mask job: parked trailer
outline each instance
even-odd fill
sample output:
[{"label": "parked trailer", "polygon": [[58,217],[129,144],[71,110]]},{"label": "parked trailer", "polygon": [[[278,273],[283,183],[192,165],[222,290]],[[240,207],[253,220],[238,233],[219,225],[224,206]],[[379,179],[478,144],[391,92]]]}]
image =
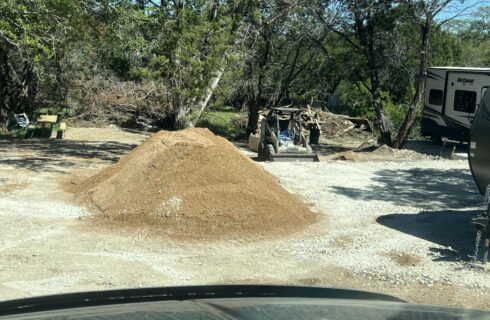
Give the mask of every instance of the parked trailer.
[{"label": "parked trailer", "polygon": [[490,222],[489,218],[490,214],[490,139],[488,139],[490,132],[490,91],[487,91],[482,99],[475,116],[470,135],[469,154],[468,158],[471,172],[481,194],[486,196],[486,202],[487,210],[481,215],[474,218],[473,221],[477,226],[477,232],[474,259],[478,259],[478,249],[481,238],[483,240],[483,246],[482,259],[485,264],[487,260],[490,244]]},{"label": "parked trailer", "polygon": [[443,137],[453,140],[464,142],[468,142],[470,131],[477,107],[490,85],[490,68],[450,67],[432,67],[427,69],[426,87],[424,101],[424,108],[421,132],[423,136],[431,137],[437,142]]}]

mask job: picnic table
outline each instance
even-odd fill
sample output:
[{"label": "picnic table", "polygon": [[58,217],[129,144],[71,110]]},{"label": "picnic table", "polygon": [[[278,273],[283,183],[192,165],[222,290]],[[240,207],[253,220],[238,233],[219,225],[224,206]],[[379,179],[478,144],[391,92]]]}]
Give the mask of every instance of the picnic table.
[{"label": "picnic table", "polygon": [[[39,124],[41,126],[40,130],[40,134],[41,138],[50,138],[52,133],[53,128],[57,121],[58,117],[57,115],[40,115],[35,124]],[[29,125],[27,133],[27,137],[28,137],[32,138],[34,135],[36,130],[36,126],[34,125]]]}]

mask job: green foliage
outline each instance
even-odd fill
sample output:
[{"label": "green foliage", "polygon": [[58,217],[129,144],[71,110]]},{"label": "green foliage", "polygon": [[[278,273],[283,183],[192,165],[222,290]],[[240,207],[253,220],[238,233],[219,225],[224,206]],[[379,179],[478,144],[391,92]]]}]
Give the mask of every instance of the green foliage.
[{"label": "green foliage", "polygon": [[460,66],[465,64],[464,57],[464,46],[461,40],[459,35],[453,33],[444,29],[438,28],[433,31],[431,37],[430,64],[434,66]]},{"label": "green foliage", "polygon": [[388,116],[390,128],[392,132],[397,132],[401,126],[404,119],[407,109],[407,105],[394,104],[388,92],[382,91],[381,93],[384,109]]},{"label": "green foliage", "polygon": [[144,10],[128,2],[116,1],[116,14],[107,26],[107,31],[100,40],[103,45],[98,49],[105,64],[120,78],[133,81],[152,80],[157,81],[167,89],[167,95],[162,97],[162,103],[170,105],[168,117],[174,117],[174,126],[191,121],[193,116],[199,113],[193,111],[198,101],[205,95],[210,82],[216,71],[224,66],[226,53],[233,41],[233,34],[231,30],[233,23],[230,13],[233,9],[228,2],[212,2],[202,0],[191,2],[162,2],[161,6],[147,6]]},{"label": "green foliage", "polygon": [[[376,118],[367,89],[361,85],[355,85],[347,81],[343,81],[338,88],[339,92],[342,92],[341,98],[341,102],[344,112],[352,116],[367,118],[374,122]],[[391,94],[387,91],[381,90],[381,97],[383,106],[389,121],[388,123],[392,132],[395,132],[399,130],[407,112],[408,104],[404,103],[400,104],[393,101]],[[421,111],[417,117],[412,132],[412,136],[417,135],[420,130],[420,123]],[[407,96],[402,100],[406,100],[413,95],[413,88],[408,88]]]},{"label": "green foliage", "polygon": [[245,128],[238,126],[235,121],[238,117],[244,117],[247,115],[242,113],[228,112],[213,112],[205,112],[195,126],[200,127],[204,127],[210,129],[214,133],[218,135],[222,136],[230,140],[236,140],[245,138]]},{"label": "green foliage", "polygon": [[46,83],[53,82],[53,77],[47,70],[58,58],[58,50],[66,41],[72,27],[71,21],[77,19],[80,13],[79,2],[75,0],[58,1],[54,0],[5,0],[0,3],[0,59],[1,63],[0,70],[0,92],[4,93],[0,97],[0,121],[4,129],[11,114],[17,112],[26,112],[31,114],[35,106],[38,90]]},{"label": "green foliage", "polygon": [[[320,2],[312,0],[230,1],[193,1],[59,0],[2,0],[0,4],[0,62],[0,85],[0,120],[3,124],[13,112],[27,112],[32,115],[39,108],[51,107],[55,110],[69,110],[70,116],[93,122],[98,116],[104,121],[132,124],[143,118],[151,122],[177,127],[185,126],[201,114],[201,103],[209,92],[211,82],[221,70],[226,70],[210,101],[212,111],[239,111],[246,108],[268,107],[294,103],[306,105],[311,99],[325,101],[333,94],[340,94],[343,113],[377,119],[373,104],[371,86],[378,80],[376,91],[381,93],[381,105],[388,117],[391,130],[398,130],[414,94],[419,65],[421,40],[420,35],[422,17],[413,15],[413,9],[423,12],[425,2],[413,2],[419,5],[410,9],[409,2],[387,1],[356,1]],[[429,65],[453,65],[490,66],[489,7],[484,7],[471,19],[453,21],[438,27],[438,21],[430,22]],[[228,136],[238,136],[228,125],[225,114],[206,113],[199,125],[207,125]]]},{"label": "green foliage", "polygon": [[472,19],[456,20],[454,21],[446,28],[448,33],[458,40],[460,53],[460,63],[464,65],[479,67],[486,67],[490,66],[490,6],[486,6],[480,8]]},{"label": "green foliage", "polygon": [[26,133],[26,130],[24,129],[20,129],[22,130],[10,130],[12,131],[4,130],[0,130],[0,139],[17,139],[24,138]]},{"label": "green foliage", "polygon": [[365,117],[372,119],[375,119],[375,115],[372,108],[371,103],[367,89],[358,83],[357,85],[349,81],[342,81],[338,87],[338,91],[341,95],[340,96],[341,105],[344,113],[352,115],[352,116]]}]

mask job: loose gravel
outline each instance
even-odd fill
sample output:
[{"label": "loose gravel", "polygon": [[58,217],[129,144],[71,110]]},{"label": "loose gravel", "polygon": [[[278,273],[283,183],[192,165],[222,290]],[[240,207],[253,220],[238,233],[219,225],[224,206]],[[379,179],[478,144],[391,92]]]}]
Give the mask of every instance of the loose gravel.
[{"label": "loose gravel", "polygon": [[[324,215],[322,222],[303,232],[278,238],[269,237],[246,239],[239,237],[225,241],[189,243],[158,239],[144,232],[136,233],[123,229],[110,232],[85,227],[81,220],[91,213],[73,204],[69,194],[63,191],[63,185],[78,175],[86,177],[111,164],[146,137],[114,129],[80,129],[67,131],[67,141],[26,140],[0,142],[0,224],[3,228],[0,237],[0,300],[46,294],[124,288],[182,285],[223,284],[279,284],[339,287],[391,294],[410,302],[489,309],[488,301],[489,273],[468,263],[473,248],[474,228],[467,221],[482,210],[483,199],[479,196],[465,161],[436,160],[432,157],[413,157],[408,161],[388,155],[381,161],[327,161],[319,163],[262,163],[264,167],[276,176],[287,189],[298,194],[316,211]],[[438,155],[439,150],[431,150],[418,153]]]},{"label": "loose gravel", "polygon": [[320,236],[307,239],[287,241],[278,244],[278,250],[283,250],[302,258],[315,258],[327,264],[345,267],[353,272],[366,278],[386,281],[394,286],[415,283],[431,286],[438,284],[449,284],[469,288],[490,289],[490,273],[468,264],[473,248],[475,234],[474,229],[469,223],[470,218],[481,211],[483,200],[476,189],[466,161],[428,160],[404,162],[343,162],[337,161],[318,163],[265,163],[264,167],[279,178],[282,185],[292,192],[300,194],[304,199],[312,204],[313,209],[326,215],[330,221],[330,228]]}]

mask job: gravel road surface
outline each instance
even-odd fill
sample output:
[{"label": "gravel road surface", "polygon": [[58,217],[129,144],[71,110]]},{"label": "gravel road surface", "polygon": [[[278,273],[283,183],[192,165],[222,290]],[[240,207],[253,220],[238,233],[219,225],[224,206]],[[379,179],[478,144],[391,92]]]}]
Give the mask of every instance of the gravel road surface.
[{"label": "gravel road surface", "polygon": [[292,192],[300,194],[307,202],[312,203],[316,211],[324,214],[329,218],[330,226],[323,236],[279,244],[287,247],[299,257],[314,255],[320,260],[346,268],[369,279],[380,279],[396,286],[414,282],[430,286],[436,284],[450,284],[463,287],[490,289],[490,273],[473,268],[467,262],[474,249],[474,227],[467,222],[483,208],[483,198],[479,195],[470,173],[467,161],[432,160],[427,161],[393,162],[340,162],[306,163],[268,163],[263,166],[279,178],[281,183]]},{"label": "gravel road surface", "polygon": [[282,185],[290,191],[298,194],[318,212],[324,215],[323,221],[302,233],[283,238],[246,239],[238,238],[217,242],[185,243],[150,237],[143,230],[137,233],[124,230],[106,232],[87,228],[82,219],[91,213],[75,204],[62,186],[74,175],[90,175],[115,161],[147,136],[115,129],[74,129],[67,132],[67,140],[49,142],[40,140],[0,141],[0,296],[0,300],[30,296],[66,292],[148,286],[238,283],[295,284],[351,288],[391,294],[411,302],[480,308],[490,310],[487,293],[490,286],[490,273],[468,263],[473,250],[474,228],[467,221],[481,210],[483,201],[476,189],[466,161],[454,160],[380,161],[330,161],[318,163],[265,163],[261,165],[276,176]]}]

